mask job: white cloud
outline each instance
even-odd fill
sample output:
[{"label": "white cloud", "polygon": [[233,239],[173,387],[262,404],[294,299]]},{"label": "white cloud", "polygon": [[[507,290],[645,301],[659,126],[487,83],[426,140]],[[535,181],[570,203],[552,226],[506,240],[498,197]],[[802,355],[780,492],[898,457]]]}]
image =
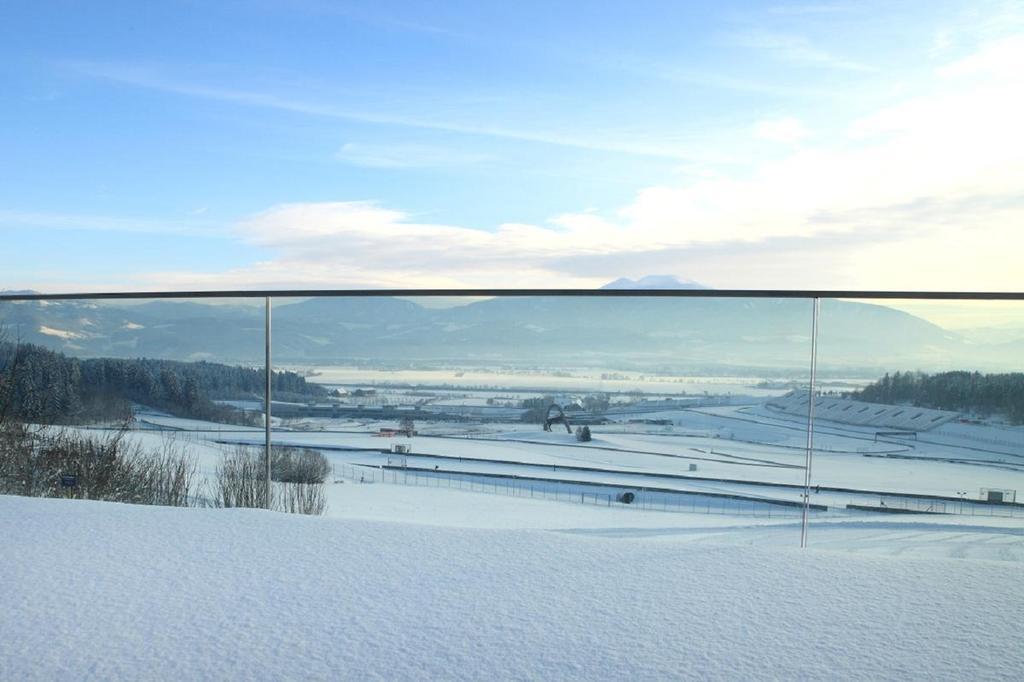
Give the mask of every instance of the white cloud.
[{"label": "white cloud", "polygon": [[[580,247],[585,253],[587,240],[579,237],[590,229],[585,216],[569,216],[561,226],[549,227],[507,223],[493,232],[462,227],[416,222],[403,213],[363,202],[279,205],[240,224],[236,231],[247,242],[274,250],[279,256],[274,262],[260,264],[253,274],[262,279],[314,282],[346,281],[379,286],[502,286],[522,286],[531,279],[550,279],[551,271],[544,271],[548,261]],[[592,247],[606,252],[612,244]]]},{"label": "white cloud", "polygon": [[934,33],[931,47],[929,51],[930,56],[940,56],[946,53],[955,46],[956,42],[953,31],[948,28],[939,28]]},{"label": "white cloud", "polygon": [[[626,260],[633,254],[691,250],[706,254],[703,260],[688,259],[685,275],[723,286],[849,286],[869,288],[1020,288],[1016,267],[1011,261],[1024,245],[1019,225],[1024,211],[1024,139],[1018,132],[1024,104],[1018,90],[987,79],[949,79],[937,94],[907,100],[852,123],[848,139],[802,148],[780,159],[763,162],[743,176],[711,176],[679,186],[648,187],[611,219],[590,213],[560,215],[543,226],[505,224],[492,232],[414,222],[404,214],[368,204],[321,204],[278,207],[246,223],[242,229],[255,243],[280,249],[286,257],[361,272],[370,281],[436,282],[441,272],[446,280],[478,286],[499,281],[518,284],[580,281],[565,264],[591,259]],[[788,239],[801,246],[788,256],[780,249],[771,254],[778,268],[759,261],[756,249],[714,248],[745,243],[765,245]],[[1006,61],[983,56],[1008,53],[1003,46],[962,62],[978,72],[998,78]],[[805,132],[800,121],[785,119],[761,124],[760,132],[791,141]],[[602,274],[587,273],[591,282],[624,273],[609,270]],[[842,248],[828,250],[838,240]]]},{"label": "white cloud", "polygon": [[[731,174],[716,173],[682,184],[647,187],[616,214],[567,213],[540,225],[508,223],[489,230],[425,222],[396,209],[366,202],[300,203],[275,206],[236,225],[238,238],[274,253],[272,260],[220,274],[162,273],[151,276],[156,287],[340,287],[353,286],[414,287],[593,286],[618,277],[670,272],[720,287],[1020,290],[1019,257],[1024,245],[1024,141],[1019,122],[1024,119],[1024,96],[1012,68],[1021,55],[1017,40],[986,45],[975,54],[938,70],[930,93],[901,101],[850,123],[845,136],[807,143],[779,158],[754,163]],[[765,131],[792,140],[804,130],[801,122],[764,127]]]},{"label": "white cloud", "polygon": [[992,77],[1013,79],[1020,90],[1019,80],[1024,69],[1024,36],[1015,35],[993,41],[971,55],[942,67],[937,71],[940,76],[949,78],[972,77]]},{"label": "white cloud", "polygon": [[790,144],[798,142],[807,137],[809,133],[800,120],[793,117],[782,117],[784,118],[771,119],[760,121],[755,124],[753,132],[755,137],[764,140]]}]

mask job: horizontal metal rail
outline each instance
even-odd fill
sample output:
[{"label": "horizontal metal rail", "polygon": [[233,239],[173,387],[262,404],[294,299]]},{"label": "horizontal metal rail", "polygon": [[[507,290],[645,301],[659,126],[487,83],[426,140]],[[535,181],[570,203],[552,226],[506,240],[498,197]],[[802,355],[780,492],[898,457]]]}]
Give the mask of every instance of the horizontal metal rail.
[{"label": "horizontal metal rail", "polygon": [[671,298],[826,298],[890,300],[895,299],[918,300],[1024,300],[1024,292],[832,290],[707,289],[308,289],[286,290],[242,290],[56,293],[0,293],[0,301],[116,300],[175,299],[305,298],[346,297],[528,297]]}]

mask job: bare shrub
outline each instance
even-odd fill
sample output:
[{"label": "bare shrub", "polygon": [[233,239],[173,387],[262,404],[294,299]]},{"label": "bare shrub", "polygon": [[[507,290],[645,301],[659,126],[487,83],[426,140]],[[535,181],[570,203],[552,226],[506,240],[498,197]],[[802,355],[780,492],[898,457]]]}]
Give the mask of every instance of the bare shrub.
[{"label": "bare shrub", "polygon": [[267,493],[265,482],[265,461],[260,451],[244,446],[238,446],[225,456],[216,472],[214,504],[219,507],[235,507],[262,508],[266,507]]},{"label": "bare shrub", "polygon": [[[140,444],[124,439],[125,429],[104,435],[87,435],[71,430],[56,430],[52,428],[31,429],[22,424],[10,423],[0,428],[0,492],[29,496],[59,497],[174,506],[189,506],[195,503],[194,484],[197,466],[194,458],[185,450],[169,444],[160,452],[147,452]],[[63,485],[64,477],[70,477],[69,485]]]},{"label": "bare shrub", "polygon": [[[272,477],[274,484],[270,492],[270,509],[291,513],[319,515],[326,510],[325,480],[330,468],[326,458],[315,450],[272,449]],[[239,507],[266,508],[265,459],[262,449],[239,446],[225,457],[216,473],[214,505],[218,507]]]},{"label": "bare shrub", "polygon": [[300,483],[305,484],[324,483],[330,471],[330,464],[324,455],[316,450],[289,448],[272,448],[272,480],[284,483]]},{"label": "bare shrub", "polygon": [[185,447],[170,440],[165,440],[162,448],[159,452],[146,454],[140,464],[140,469],[144,475],[147,503],[168,506],[193,506],[199,503],[196,491],[197,461]]},{"label": "bare shrub", "polygon": [[[137,444],[125,443],[122,430],[105,436],[91,435],[85,436],[76,432],[49,430],[40,436],[35,453],[35,467],[42,475],[43,488],[38,494],[50,497],[54,496],[123,502],[143,502],[145,495],[146,482],[142,464],[142,454]],[[60,484],[63,475],[73,475],[77,481],[74,486],[65,488]]]},{"label": "bare shrub", "polygon": [[324,513],[326,505],[325,489],[323,483],[282,483],[277,486],[274,508],[283,512],[312,515],[320,515]]}]

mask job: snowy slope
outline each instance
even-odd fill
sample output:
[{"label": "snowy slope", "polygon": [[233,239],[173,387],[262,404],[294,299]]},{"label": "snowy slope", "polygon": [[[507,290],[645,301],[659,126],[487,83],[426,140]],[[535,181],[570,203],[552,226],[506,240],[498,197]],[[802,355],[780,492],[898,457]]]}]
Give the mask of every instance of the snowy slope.
[{"label": "snowy slope", "polygon": [[1018,563],[869,557],[820,551],[680,542],[667,535],[503,529],[478,529],[290,516],[252,510],[189,510],[0,496],[0,679],[139,679],[754,679],[1013,679],[1024,666],[1018,634],[1024,595]]}]

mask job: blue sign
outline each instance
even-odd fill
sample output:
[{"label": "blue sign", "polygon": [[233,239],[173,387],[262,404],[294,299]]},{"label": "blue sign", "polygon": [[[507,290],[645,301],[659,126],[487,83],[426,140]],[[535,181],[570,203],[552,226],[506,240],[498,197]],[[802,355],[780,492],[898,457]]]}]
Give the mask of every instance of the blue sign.
[{"label": "blue sign", "polygon": [[76,487],[77,485],[77,475],[73,474],[62,474],[60,477],[60,481],[61,487],[67,488]]}]

